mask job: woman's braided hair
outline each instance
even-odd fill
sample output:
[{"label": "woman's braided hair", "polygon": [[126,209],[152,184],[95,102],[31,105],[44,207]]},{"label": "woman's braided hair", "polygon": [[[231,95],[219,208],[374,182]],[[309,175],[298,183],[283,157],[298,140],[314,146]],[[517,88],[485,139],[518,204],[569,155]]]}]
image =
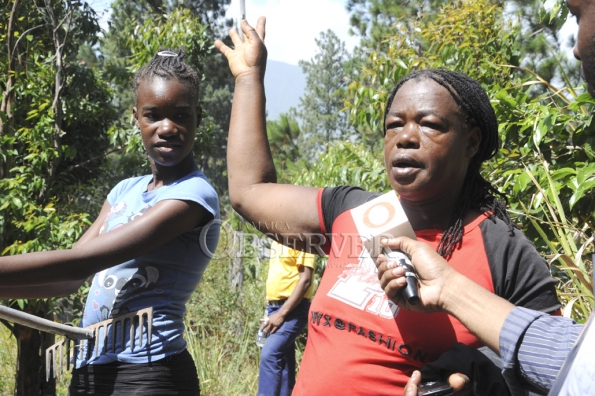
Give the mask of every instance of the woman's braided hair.
[{"label": "woman's braided hair", "polygon": [[394,88],[388,99],[385,110],[385,126],[388,112],[398,90],[408,81],[412,80],[431,79],[445,88],[453,98],[464,116],[467,128],[479,127],[481,134],[481,141],[477,152],[471,160],[467,172],[464,183],[452,215],[449,227],[444,233],[436,250],[441,256],[447,259],[451,256],[455,249],[461,246],[463,234],[464,219],[469,210],[474,209],[486,214],[494,223],[496,217],[506,222],[512,235],[514,226],[506,210],[507,199],[505,195],[501,193],[490,183],[481,176],[480,169],[483,162],[493,157],[498,149],[498,126],[495,114],[485,91],[478,82],[463,74],[449,70],[439,69],[426,69],[412,72],[401,79]]},{"label": "woman's braided hair", "polygon": [[174,78],[180,81],[187,81],[198,99],[200,78],[194,69],[188,64],[184,60],[186,53],[184,49],[173,50],[169,48],[161,50],[145,65],[135,74],[133,81],[133,96],[136,103],[139,88],[141,81],[151,79],[157,77],[168,79]]}]

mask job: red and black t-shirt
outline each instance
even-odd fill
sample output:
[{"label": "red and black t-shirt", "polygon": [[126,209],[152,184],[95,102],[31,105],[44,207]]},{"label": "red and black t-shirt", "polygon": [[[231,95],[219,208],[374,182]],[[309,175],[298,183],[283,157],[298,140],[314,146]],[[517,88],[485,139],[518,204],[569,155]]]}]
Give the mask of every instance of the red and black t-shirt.
[{"label": "red and black t-shirt", "polygon": [[[423,314],[401,310],[388,299],[380,287],[375,264],[364,249],[349,210],[379,196],[354,187],[320,189],[318,200],[321,229],[328,235],[325,251],[329,256],[325,272],[311,305],[307,346],[301,364],[294,395],[402,395],[404,386],[413,371],[436,359],[456,342],[478,347],[482,344],[457,320],[443,313]],[[454,252],[449,262],[452,267],[472,280],[516,305],[546,312],[554,312],[560,308],[554,285],[556,281],[551,277],[547,264],[527,238],[518,229],[511,235],[507,225],[497,219],[493,221],[481,214],[465,227],[462,246]],[[442,230],[427,229],[414,232],[418,239],[436,248],[442,235]]]}]

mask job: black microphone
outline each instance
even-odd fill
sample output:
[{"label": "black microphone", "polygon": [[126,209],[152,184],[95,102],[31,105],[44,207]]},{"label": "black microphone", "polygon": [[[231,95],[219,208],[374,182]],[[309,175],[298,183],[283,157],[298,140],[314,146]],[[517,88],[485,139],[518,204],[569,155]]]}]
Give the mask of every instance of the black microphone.
[{"label": "black microphone", "polygon": [[387,247],[383,247],[384,253],[388,260],[394,261],[401,267],[405,267],[405,275],[407,283],[405,287],[401,291],[404,298],[412,305],[416,305],[420,301],[418,291],[418,279],[414,268],[408,256],[401,251],[394,251]]}]

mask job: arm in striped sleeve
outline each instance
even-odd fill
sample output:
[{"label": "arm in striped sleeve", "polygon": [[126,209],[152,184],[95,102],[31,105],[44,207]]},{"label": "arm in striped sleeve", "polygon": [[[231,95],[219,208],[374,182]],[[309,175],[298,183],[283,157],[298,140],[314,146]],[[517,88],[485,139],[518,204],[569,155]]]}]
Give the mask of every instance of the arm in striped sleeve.
[{"label": "arm in striped sleeve", "polygon": [[523,308],[516,307],[507,317],[501,331],[499,341],[500,349],[503,365],[503,375],[511,389],[518,389],[521,383],[532,385],[535,391],[545,394],[552,386],[563,363],[580,333],[583,326],[577,324],[570,319],[554,316]]}]

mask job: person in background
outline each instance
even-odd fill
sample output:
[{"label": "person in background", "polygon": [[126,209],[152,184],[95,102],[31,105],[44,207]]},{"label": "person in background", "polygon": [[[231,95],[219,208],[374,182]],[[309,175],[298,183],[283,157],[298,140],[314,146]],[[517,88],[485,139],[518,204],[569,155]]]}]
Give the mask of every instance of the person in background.
[{"label": "person in background", "polygon": [[307,323],[310,304],[314,291],[313,275],[315,266],[316,256],[312,254],[292,249],[274,240],[270,246],[271,253],[268,274],[266,285],[267,309],[268,317],[262,325],[260,330],[268,337],[261,350],[258,390],[258,396],[287,396],[291,395],[295,382],[296,361],[295,356],[295,341],[297,337],[304,329]]}]

